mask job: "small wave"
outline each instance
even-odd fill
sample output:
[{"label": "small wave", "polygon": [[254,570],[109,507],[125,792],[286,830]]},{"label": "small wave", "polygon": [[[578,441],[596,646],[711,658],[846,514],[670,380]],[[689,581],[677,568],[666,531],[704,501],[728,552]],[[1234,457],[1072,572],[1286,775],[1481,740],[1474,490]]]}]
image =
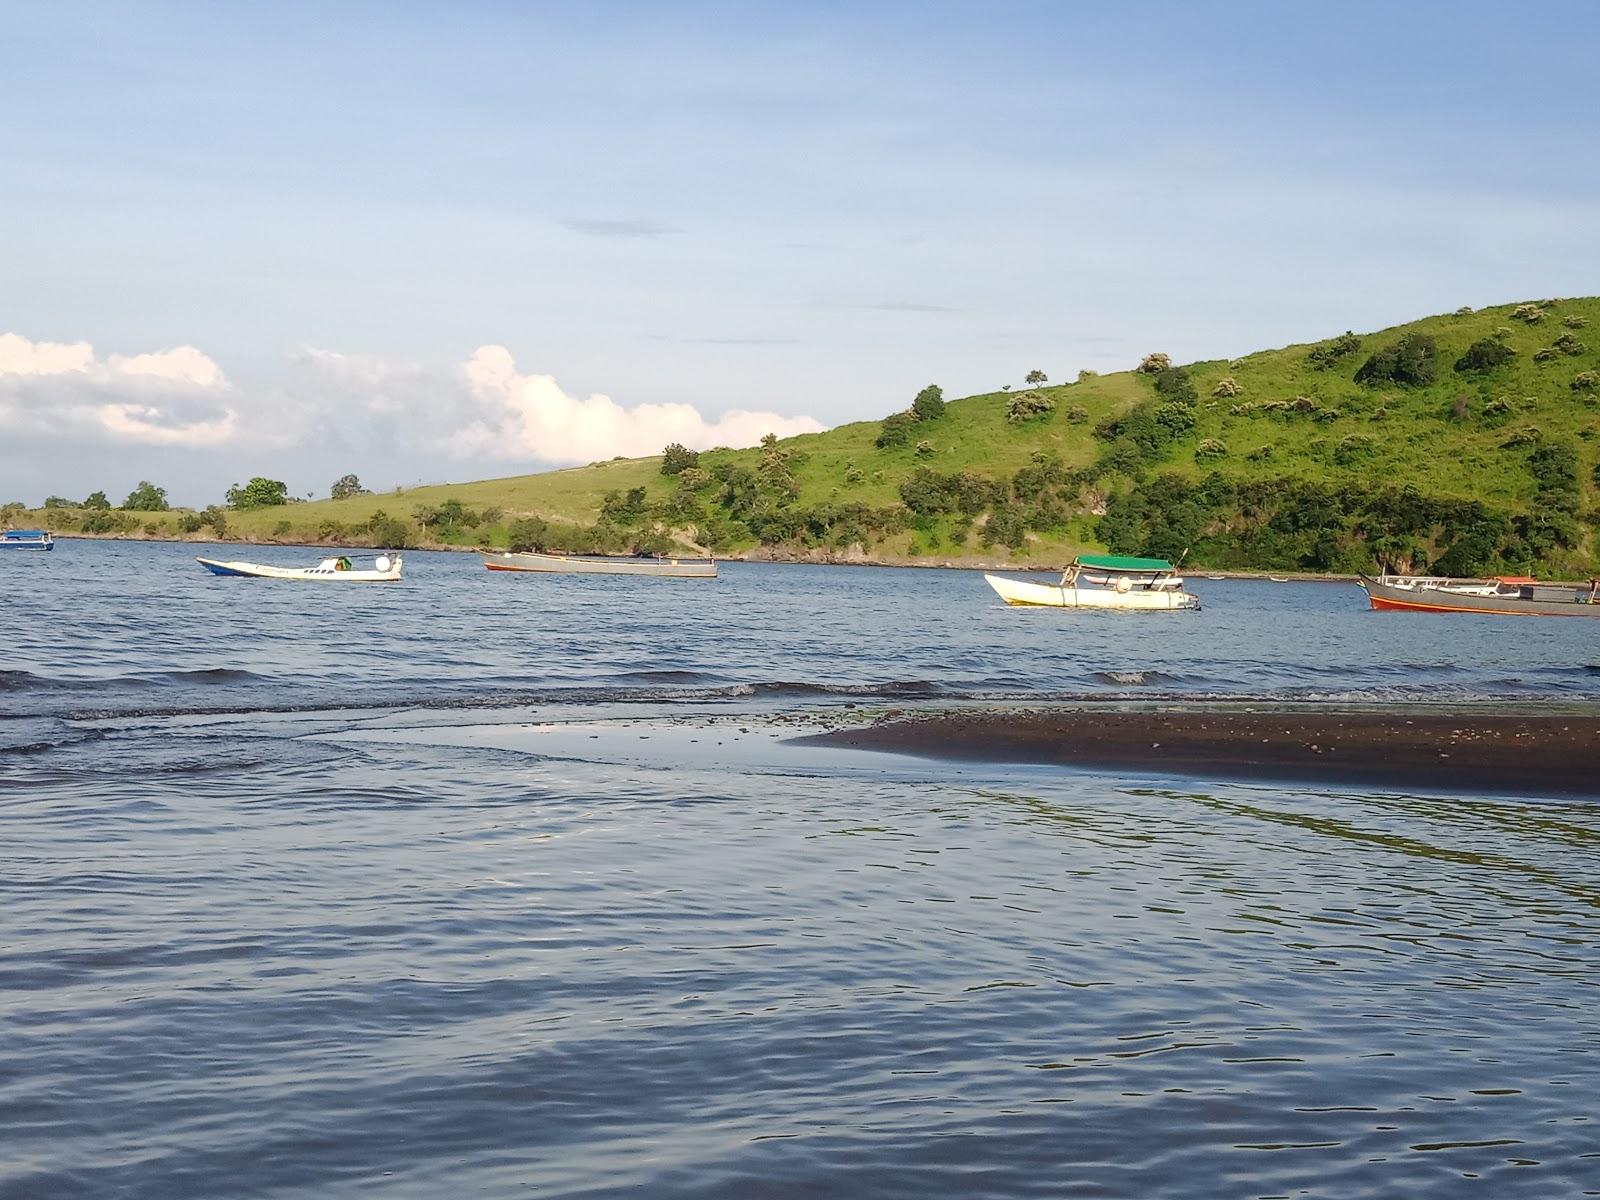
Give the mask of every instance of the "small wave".
[{"label": "small wave", "polygon": [[50,681],[25,670],[13,669],[0,670],[0,692],[8,692],[40,689],[50,686]]},{"label": "small wave", "polygon": [[688,684],[717,682],[720,677],[698,671],[682,669],[643,669],[624,672],[615,677],[616,679],[642,683],[678,684]]},{"label": "small wave", "polygon": [[851,696],[897,698],[923,698],[946,697],[954,694],[951,689],[931,681],[914,680],[861,684],[830,684],[800,681],[772,681],[753,684],[745,694],[782,697],[827,696]]},{"label": "small wave", "polygon": [[266,678],[248,670],[225,668],[208,668],[191,670],[176,670],[134,677],[142,681],[177,684],[217,685],[247,682]]},{"label": "small wave", "polygon": [[1119,686],[1182,685],[1192,681],[1186,676],[1154,670],[1131,670],[1106,670],[1093,672],[1092,677],[1101,683]]}]

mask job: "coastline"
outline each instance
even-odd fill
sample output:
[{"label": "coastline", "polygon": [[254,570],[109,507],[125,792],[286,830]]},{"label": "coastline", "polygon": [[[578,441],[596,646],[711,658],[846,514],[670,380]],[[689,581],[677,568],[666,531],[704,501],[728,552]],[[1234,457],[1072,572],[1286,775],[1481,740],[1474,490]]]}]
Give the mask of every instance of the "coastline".
[{"label": "coastline", "polygon": [[1289,780],[1475,792],[1600,797],[1600,707],[1576,704],[1561,712],[1470,708],[1305,708],[1269,703],[1245,706],[1187,706],[1137,711],[1076,708],[937,711],[889,719],[795,739],[806,744],[905,754],[937,760],[999,762],[1243,780]]},{"label": "coastline", "polygon": [[[717,555],[718,561],[833,566],[851,566],[1058,574],[1066,564],[975,557],[969,558],[890,555],[823,550],[784,550],[758,546],[747,550]],[[58,541],[160,542],[218,546],[287,546],[353,550],[390,550],[396,547],[346,540],[325,542],[302,538],[220,538],[199,535],[151,536],[136,532],[94,533],[78,531],[52,531]],[[1262,580],[1321,583],[1355,583],[1359,577],[1353,574],[1328,574],[1288,571],[1217,570],[1208,568],[1184,571],[1189,579]],[[431,542],[410,545],[399,549],[494,555],[502,549]]]}]

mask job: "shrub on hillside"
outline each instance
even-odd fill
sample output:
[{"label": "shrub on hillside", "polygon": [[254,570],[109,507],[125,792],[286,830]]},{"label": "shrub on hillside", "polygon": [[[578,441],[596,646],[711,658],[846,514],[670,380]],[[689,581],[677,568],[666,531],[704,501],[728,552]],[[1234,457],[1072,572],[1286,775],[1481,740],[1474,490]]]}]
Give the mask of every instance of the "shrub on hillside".
[{"label": "shrub on hillside", "polygon": [[1473,314],[1474,310],[1470,305],[1464,305],[1455,310],[1455,316],[1469,316]]},{"label": "shrub on hillside", "polygon": [[1570,314],[1562,318],[1562,325],[1569,329],[1578,329],[1586,327],[1587,323],[1587,318],[1579,314]]},{"label": "shrub on hillside", "polygon": [[1145,355],[1136,369],[1138,373],[1155,374],[1169,369],[1171,365],[1169,354],[1156,352]]},{"label": "shrub on hillside", "polygon": [[1231,377],[1224,377],[1217,382],[1212,391],[1212,395],[1217,398],[1232,398],[1241,395],[1243,390],[1236,380]]},{"label": "shrub on hillside", "polygon": [[1079,405],[1073,405],[1064,410],[1063,419],[1072,424],[1081,424],[1087,422],[1089,415],[1087,409]]},{"label": "shrub on hillside", "polygon": [[1593,370],[1585,370],[1575,375],[1570,383],[1571,391],[1594,391],[1600,388],[1600,372]]},{"label": "shrub on hillside", "polygon": [[1566,356],[1576,356],[1585,353],[1587,349],[1587,345],[1569,332],[1561,335],[1553,342],[1551,348]]},{"label": "shrub on hillside", "polygon": [[1007,421],[1014,424],[1023,423],[1047,415],[1054,410],[1055,404],[1053,400],[1037,392],[1024,392],[1013,396],[1007,403]]},{"label": "shrub on hillside", "polygon": [[1538,444],[1542,439],[1542,432],[1538,426],[1528,425],[1514,432],[1506,441],[1502,443],[1502,447],[1509,449]]},{"label": "shrub on hillside", "polygon": [[205,520],[200,514],[192,512],[184,512],[178,518],[177,524],[179,531],[186,534],[198,532],[205,525]]},{"label": "shrub on hillside", "polygon": [[221,506],[211,505],[206,508],[201,515],[202,523],[210,526],[215,536],[221,539],[227,535],[228,527],[226,512]]},{"label": "shrub on hillside", "polygon": [[1451,419],[1459,422],[1467,419],[1470,414],[1470,399],[1465,393],[1456,397],[1451,406],[1450,415]]},{"label": "shrub on hillside", "polygon": [[1156,373],[1155,386],[1156,392],[1171,401],[1189,404],[1198,402],[1198,392],[1186,367],[1172,367]]},{"label": "shrub on hillside", "polygon": [[549,524],[544,520],[537,517],[519,518],[512,522],[508,531],[508,547],[514,552],[538,552],[546,549],[549,541]]},{"label": "shrub on hillside", "polygon": [[1465,352],[1454,364],[1454,369],[1460,373],[1489,371],[1511,361],[1516,355],[1515,350],[1495,338],[1481,338],[1470,345]]},{"label": "shrub on hillside", "polygon": [[1347,465],[1360,460],[1372,452],[1374,445],[1374,440],[1366,435],[1352,434],[1341,439],[1334,449],[1333,460],[1336,464]]},{"label": "shrub on hillside", "polygon": [[698,467],[699,454],[674,441],[663,448],[660,470],[661,475],[676,475],[688,469]]},{"label": "shrub on hillside", "polygon": [[1211,460],[1228,456],[1228,449],[1225,443],[1217,439],[1208,438],[1200,440],[1195,451],[1195,461]]},{"label": "shrub on hillside", "polygon": [[1545,318],[1546,314],[1538,303],[1525,303],[1515,307],[1511,314],[1512,318],[1523,321],[1528,324],[1536,324],[1542,322]]},{"label": "shrub on hillside", "polygon": [[1532,357],[1534,362],[1539,363],[1544,363],[1553,361],[1560,357],[1560,352],[1553,347],[1545,347],[1535,352]]},{"label": "shrub on hillside", "polygon": [[1180,438],[1193,430],[1196,423],[1195,413],[1190,405],[1177,401],[1169,401],[1156,406],[1154,413],[1156,423],[1168,431],[1172,439]]},{"label": "shrub on hillside", "polygon": [[1350,331],[1346,332],[1314,348],[1308,353],[1307,360],[1315,368],[1321,370],[1329,369],[1342,359],[1354,353],[1361,345],[1361,339]]},{"label": "shrub on hillside", "polygon": [[911,414],[917,421],[932,421],[940,419],[945,415],[946,403],[943,398],[942,388],[937,385],[929,385],[917,393],[911,407]]},{"label": "shrub on hillside", "polygon": [[1082,383],[1098,377],[1098,372],[1090,369],[1081,369],[1077,375],[1077,382]]},{"label": "shrub on hillside", "polygon": [[918,441],[915,447],[914,453],[917,458],[931,458],[935,453],[935,449],[931,441],[924,439]]},{"label": "shrub on hillside", "polygon": [[1497,427],[1508,423],[1515,411],[1514,406],[1504,398],[1495,398],[1484,405],[1480,413],[1480,422],[1489,428]]},{"label": "shrub on hillside", "polygon": [[405,549],[410,543],[410,534],[408,526],[400,519],[392,517],[383,510],[379,509],[374,511],[367,523],[367,527],[373,539],[383,548],[396,549]]},{"label": "shrub on hillside", "polygon": [[1434,382],[1437,372],[1437,347],[1434,339],[1428,335],[1411,333],[1371,355],[1355,374],[1355,381],[1369,385],[1392,383],[1405,386],[1423,387]]},{"label": "shrub on hillside", "polygon": [[912,428],[915,423],[915,419],[910,412],[898,412],[891,415],[883,420],[875,444],[881,450],[905,445],[909,442]]}]

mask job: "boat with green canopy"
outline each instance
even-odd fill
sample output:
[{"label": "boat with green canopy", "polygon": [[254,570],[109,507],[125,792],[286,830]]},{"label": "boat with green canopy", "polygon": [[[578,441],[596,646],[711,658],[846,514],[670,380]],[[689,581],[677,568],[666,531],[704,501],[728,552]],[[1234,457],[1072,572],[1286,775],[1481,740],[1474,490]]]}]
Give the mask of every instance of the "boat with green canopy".
[{"label": "boat with green canopy", "polygon": [[1173,563],[1164,559],[1087,554],[1078,556],[1065,568],[1058,583],[1047,584],[986,574],[985,579],[1007,605],[1151,611],[1199,609],[1200,598],[1183,590],[1184,582]]}]

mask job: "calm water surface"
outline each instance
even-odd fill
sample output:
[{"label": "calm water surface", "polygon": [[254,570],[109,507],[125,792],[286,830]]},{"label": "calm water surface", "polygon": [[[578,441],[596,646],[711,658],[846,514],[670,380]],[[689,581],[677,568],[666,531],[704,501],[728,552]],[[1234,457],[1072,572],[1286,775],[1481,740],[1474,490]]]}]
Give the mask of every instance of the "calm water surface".
[{"label": "calm water surface", "polygon": [[[647,1196],[674,1197],[1558,1197],[1600,1194],[1600,811],[1592,802],[1425,795],[944,764],[788,746],[788,733],[845,715],[931,702],[1104,698],[1600,700],[1600,632],[1589,623],[1370,614],[1352,586],[1196,581],[1203,612],[1141,618],[1005,610],[974,573],[729,565],[716,583],[490,576],[471,556],[410,554],[401,586],[333,588],[211,578],[181,546],[75,542],[0,562],[9,647],[0,677],[0,1197]],[[240,555],[296,563],[308,552],[262,547]]]}]

